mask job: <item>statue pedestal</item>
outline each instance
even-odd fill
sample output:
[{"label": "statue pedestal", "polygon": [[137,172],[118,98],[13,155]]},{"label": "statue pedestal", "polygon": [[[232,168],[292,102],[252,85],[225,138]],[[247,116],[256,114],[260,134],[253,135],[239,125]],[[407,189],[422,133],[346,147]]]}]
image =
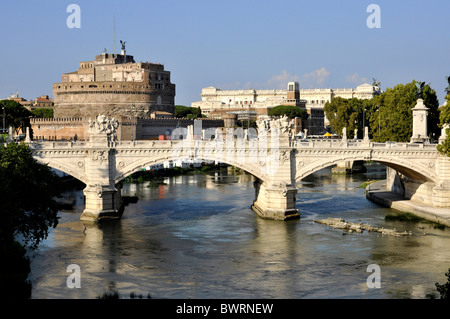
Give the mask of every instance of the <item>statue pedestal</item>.
[{"label": "statue pedestal", "polygon": [[428,108],[424,104],[423,99],[419,98],[416,105],[412,110],[413,114],[413,133],[411,139],[411,143],[415,143],[428,141],[427,122]]},{"label": "statue pedestal", "polygon": [[442,129],[441,130],[441,136],[439,138],[439,143],[440,143],[444,142],[447,136],[447,130],[449,130],[450,128],[450,124],[444,124]]}]

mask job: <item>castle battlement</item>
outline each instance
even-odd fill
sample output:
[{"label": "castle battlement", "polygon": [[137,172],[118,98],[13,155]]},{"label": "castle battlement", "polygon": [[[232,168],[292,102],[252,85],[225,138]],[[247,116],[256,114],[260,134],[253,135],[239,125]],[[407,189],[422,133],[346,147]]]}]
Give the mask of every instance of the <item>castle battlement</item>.
[{"label": "castle battlement", "polygon": [[81,122],[86,121],[87,118],[80,117],[76,117],[72,118],[68,117],[69,118],[30,118],[30,123],[50,123],[48,122],[55,123],[65,123],[72,122],[77,123]]}]

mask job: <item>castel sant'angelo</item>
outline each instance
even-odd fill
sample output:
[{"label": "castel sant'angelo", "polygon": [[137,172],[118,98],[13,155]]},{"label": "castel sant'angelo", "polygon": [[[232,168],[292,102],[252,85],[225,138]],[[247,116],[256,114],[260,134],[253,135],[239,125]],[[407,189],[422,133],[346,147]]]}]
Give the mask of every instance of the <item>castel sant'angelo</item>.
[{"label": "castel sant'angelo", "polygon": [[[32,118],[30,121],[34,139],[41,140],[85,140],[89,138],[89,119],[95,118],[99,115],[103,115],[116,118],[120,124],[117,130],[117,138],[124,140],[147,139],[169,138],[172,131],[177,127],[186,127],[194,124],[194,120],[174,118],[175,90],[175,84],[171,83],[169,71],[165,70],[163,64],[146,62],[135,62],[134,57],[126,54],[125,43],[121,41],[122,45],[121,54],[111,54],[104,52],[91,61],[80,62],[78,71],[62,74],[61,82],[53,84],[54,108],[54,117],[49,119],[45,118]],[[223,121],[215,119],[202,119],[203,128],[223,126]]]},{"label": "castel sant'angelo", "polygon": [[81,117],[94,117],[100,114],[111,116],[122,115],[126,116],[147,117],[154,111],[162,111],[174,114],[175,84],[171,84],[169,71],[164,70],[164,65],[158,63],[142,62],[135,62],[134,57],[126,54],[125,43],[123,41],[121,54],[109,54],[105,52],[96,56],[93,61],[80,62],[77,71],[63,74],[61,83],[53,83],[54,109],[54,118]]}]

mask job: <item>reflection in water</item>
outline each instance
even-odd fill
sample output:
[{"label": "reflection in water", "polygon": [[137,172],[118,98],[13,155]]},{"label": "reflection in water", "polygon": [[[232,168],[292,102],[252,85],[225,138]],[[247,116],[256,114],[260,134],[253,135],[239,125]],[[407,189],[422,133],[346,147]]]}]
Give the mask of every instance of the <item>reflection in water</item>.
[{"label": "reflection in water", "polygon": [[[253,178],[249,175],[230,175],[225,172],[164,178],[164,185],[153,187],[148,183],[124,185],[123,194],[127,196],[137,196],[139,201],[126,207],[122,220],[95,225],[82,223],[79,218],[83,209],[82,192],[73,193],[78,202],[73,210],[61,212],[60,224],[34,254],[30,279],[33,286],[32,298],[94,298],[115,290],[123,297],[128,297],[132,292],[146,296],[149,292],[153,298],[425,298],[429,296],[439,297],[433,283],[445,281],[444,274],[450,265],[450,257],[447,252],[450,242],[450,230],[435,229],[431,223],[408,223],[384,220],[385,215],[394,211],[376,205],[366,200],[360,184],[366,180],[384,178],[383,172],[375,170],[378,166],[374,166],[366,173],[352,176],[332,175],[330,170],[322,170],[298,184],[297,206],[301,214],[301,220],[282,222],[259,219],[249,208],[254,199]],[[367,223],[376,226],[412,231],[414,236],[397,238],[368,233],[350,234],[315,223],[314,218],[341,217],[350,221]],[[368,264],[378,264],[381,268],[381,289],[369,289],[366,284]],[[78,264],[81,269],[81,289],[69,289],[66,285],[69,264]]]}]

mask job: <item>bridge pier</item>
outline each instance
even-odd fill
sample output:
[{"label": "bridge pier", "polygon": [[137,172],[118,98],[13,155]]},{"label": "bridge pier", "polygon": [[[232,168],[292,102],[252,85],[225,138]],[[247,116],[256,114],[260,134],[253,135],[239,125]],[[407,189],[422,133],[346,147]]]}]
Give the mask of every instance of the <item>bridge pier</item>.
[{"label": "bridge pier", "polygon": [[296,206],[296,200],[297,188],[291,185],[281,184],[274,184],[270,185],[258,179],[254,182],[255,192],[255,200],[251,208],[258,216],[264,219],[281,220],[285,220],[299,218],[300,215]]},{"label": "bridge pier", "polygon": [[91,221],[95,222],[101,220],[119,219],[123,213],[123,205],[121,195],[121,189],[113,188],[106,186],[94,185],[96,186],[87,186],[83,191],[85,198],[85,209],[81,215],[80,219],[84,221]]}]

